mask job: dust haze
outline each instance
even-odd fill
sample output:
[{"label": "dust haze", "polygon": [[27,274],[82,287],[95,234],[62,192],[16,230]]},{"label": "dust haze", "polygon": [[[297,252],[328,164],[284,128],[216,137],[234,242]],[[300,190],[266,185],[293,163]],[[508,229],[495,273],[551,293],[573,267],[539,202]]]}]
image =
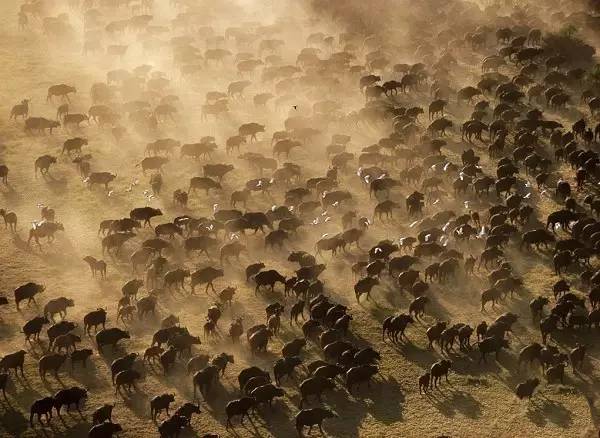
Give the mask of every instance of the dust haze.
[{"label": "dust haze", "polygon": [[[85,437],[194,436],[470,437],[501,436],[593,437],[598,433],[599,224],[600,68],[600,4],[597,0],[498,1],[154,0],[11,0],[0,2],[0,210],[7,228],[0,227],[0,389],[1,436]],[[73,387],[86,390],[78,409],[57,406],[59,401],[79,393]],[[171,393],[175,399],[154,418],[152,407],[161,406]],[[96,409],[113,404],[111,420]],[[52,418],[43,415],[45,403],[51,406]]]}]

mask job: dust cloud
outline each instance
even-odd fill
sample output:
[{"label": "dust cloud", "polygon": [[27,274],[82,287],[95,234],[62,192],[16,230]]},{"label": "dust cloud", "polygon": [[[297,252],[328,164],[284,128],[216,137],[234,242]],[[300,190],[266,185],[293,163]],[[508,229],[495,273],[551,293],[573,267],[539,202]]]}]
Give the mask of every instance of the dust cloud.
[{"label": "dust cloud", "polygon": [[[324,435],[357,437],[406,436],[595,436],[597,425],[596,279],[598,238],[596,231],[600,86],[598,60],[600,8],[597,1],[483,1],[169,0],[13,0],[0,3],[0,99],[4,116],[0,121],[0,205],[7,227],[0,234],[1,293],[8,303],[0,308],[0,366],[7,396],[0,403],[1,436],[111,436],[94,426],[91,415],[104,404],[113,404],[112,423],[121,425],[119,436],[296,436],[302,430],[303,416],[322,414]],[[28,416],[45,396],[60,400],[72,386],[88,391],[80,415],[73,410],[43,425]],[[62,328],[68,357],[56,373],[41,377],[39,366],[66,352],[50,345],[50,334]],[[128,372],[139,373],[135,388],[114,387],[110,368]],[[269,372],[269,380],[252,381],[261,391],[239,388],[251,366]],[[276,394],[274,404],[258,403],[241,426],[238,413],[270,391]],[[184,425],[174,411],[188,402],[202,410]],[[153,421],[149,407],[174,394],[169,410]],[[85,325],[105,312],[107,321],[99,336]],[[34,325],[41,324],[40,339],[23,339]],[[548,328],[542,368],[541,321]],[[25,351],[23,372],[13,369],[21,350]],[[85,369],[75,358],[91,350]],[[113,348],[102,339],[120,337]],[[210,374],[225,367],[218,379]]]}]

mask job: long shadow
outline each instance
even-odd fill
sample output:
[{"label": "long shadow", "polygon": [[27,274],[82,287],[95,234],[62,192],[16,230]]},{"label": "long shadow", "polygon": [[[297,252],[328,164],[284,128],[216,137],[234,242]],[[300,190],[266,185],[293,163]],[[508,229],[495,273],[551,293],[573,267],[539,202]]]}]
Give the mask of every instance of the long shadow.
[{"label": "long shadow", "polygon": [[2,318],[0,316],[0,339],[6,339],[13,338],[17,333],[17,327],[13,324],[9,324],[4,322]]},{"label": "long shadow", "polygon": [[59,387],[65,388],[66,386],[64,382],[61,378],[60,373],[63,371],[61,367],[57,376],[52,373],[48,373],[46,376],[41,378],[42,385],[44,386],[49,393],[55,393],[59,388],[55,385],[51,384],[55,381]]},{"label": "long shadow", "polygon": [[[373,402],[368,403],[360,398],[360,395],[367,394],[367,391],[374,392],[373,388],[369,391],[366,387],[355,392],[357,398],[349,397],[346,391],[338,388],[333,392],[326,393],[323,398],[323,406],[332,410],[340,416],[340,418],[331,420],[343,421],[344,427],[344,435],[352,437],[359,437],[360,433],[359,428],[368,413],[369,409],[374,407],[377,403]],[[310,403],[302,408],[311,408],[319,406],[318,400]],[[331,421],[332,427],[336,421]]]},{"label": "long shadow", "polygon": [[80,362],[75,365],[74,369],[68,368],[69,376],[73,379],[81,383],[85,387],[89,390],[96,388],[105,387],[107,386],[106,380],[98,378],[99,371],[95,365],[94,361],[91,356],[87,361],[86,368],[83,368]]},{"label": "long shadow", "polygon": [[0,424],[2,424],[5,431],[11,436],[15,436],[15,437],[23,435],[27,431],[29,427],[29,420],[25,416],[22,410],[18,409],[15,409],[11,406],[6,409],[0,410]]},{"label": "long shadow", "polygon": [[29,245],[27,241],[23,240],[18,232],[12,234],[12,240],[14,245],[20,250],[27,252],[31,254],[36,254],[36,253],[32,251],[32,247]]},{"label": "long shadow", "polygon": [[386,341],[387,345],[390,345],[401,357],[410,362],[417,365],[421,368],[427,369],[438,359],[437,350],[432,350],[425,348],[421,348],[409,340],[402,343],[396,343],[392,344],[388,341]]},{"label": "long shadow", "polygon": [[[283,438],[285,437],[294,436],[296,432],[290,419],[295,414],[291,412],[285,403],[275,401],[271,409],[267,406],[258,408],[253,415],[253,419],[252,430],[249,431],[259,437],[264,436],[264,429],[274,436]],[[260,425],[263,431],[262,431],[255,426]]]},{"label": "long shadow", "polygon": [[139,385],[137,390],[134,389],[130,392],[124,389],[119,392],[117,396],[122,398],[124,405],[139,418],[148,418],[150,413],[149,408],[150,404],[148,395],[142,392],[141,392]]},{"label": "long shadow", "polygon": [[497,360],[495,354],[486,354],[486,362],[480,361],[481,355],[478,349],[475,348],[466,353],[463,359],[468,359],[454,364],[453,369],[456,373],[474,376],[478,376],[484,374],[491,374],[499,377],[502,372],[504,377],[507,373],[512,378],[519,379],[517,358],[509,351],[505,349],[501,350]]},{"label": "long shadow", "polygon": [[380,381],[377,381],[373,384],[371,390],[367,389],[367,393],[371,393],[373,402],[366,410],[377,420],[387,425],[402,421],[402,405],[405,401],[405,397],[400,384],[395,378],[391,377]]},{"label": "long shadow", "polygon": [[86,436],[92,426],[90,422],[84,421],[82,422],[82,418],[77,417],[78,421],[74,424],[70,425],[66,425],[64,430],[60,431],[59,435],[63,437],[67,438],[74,437],[72,438],[82,437]]},{"label": "long shadow", "polygon": [[470,418],[475,419],[479,418],[482,414],[481,405],[470,393],[460,390],[454,390],[443,383],[439,388],[431,390],[427,393],[427,400],[446,417],[454,417],[458,412]]},{"label": "long shadow", "polygon": [[[32,381],[27,377],[27,373],[24,377],[19,375],[17,376],[11,374],[10,378],[13,383],[12,387],[14,390],[14,395],[17,396],[17,391],[19,397],[26,397],[26,394],[30,394],[31,398],[35,397],[39,398],[43,396],[32,387]],[[17,384],[23,388],[18,391],[16,390]],[[35,378],[39,378],[37,375]],[[10,391],[11,386],[9,386]]]},{"label": "long shadow", "polygon": [[526,415],[533,423],[541,427],[545,426],[549,422],[557,425],[563,428],[569,427],[573,421],[572,414],[562,403],[545,398],[533,398],[528,405]]}]

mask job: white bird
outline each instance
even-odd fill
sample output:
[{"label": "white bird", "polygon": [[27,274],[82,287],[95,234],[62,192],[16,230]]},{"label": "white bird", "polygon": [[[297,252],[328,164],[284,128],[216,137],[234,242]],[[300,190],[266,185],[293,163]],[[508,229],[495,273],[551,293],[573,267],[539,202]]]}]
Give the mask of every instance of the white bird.
[{"label": "white bird", "polygon": [[111,197],[113,193],[113,190],[110,190],[107,194],[108,197]]}]

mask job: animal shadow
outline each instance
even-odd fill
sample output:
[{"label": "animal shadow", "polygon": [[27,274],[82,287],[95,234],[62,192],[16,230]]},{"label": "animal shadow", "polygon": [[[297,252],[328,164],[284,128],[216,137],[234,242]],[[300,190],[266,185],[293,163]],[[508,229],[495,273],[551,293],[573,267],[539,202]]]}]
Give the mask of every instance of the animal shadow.
[{"label": "animal shadow", "polygon": [[568,427],[573,423],[572,414],[562,403],[542,397],[544,398],[533,398],[527,408],[526,415],[533,423],[539,426],[545,426],[549,422],[564,428]]}]

